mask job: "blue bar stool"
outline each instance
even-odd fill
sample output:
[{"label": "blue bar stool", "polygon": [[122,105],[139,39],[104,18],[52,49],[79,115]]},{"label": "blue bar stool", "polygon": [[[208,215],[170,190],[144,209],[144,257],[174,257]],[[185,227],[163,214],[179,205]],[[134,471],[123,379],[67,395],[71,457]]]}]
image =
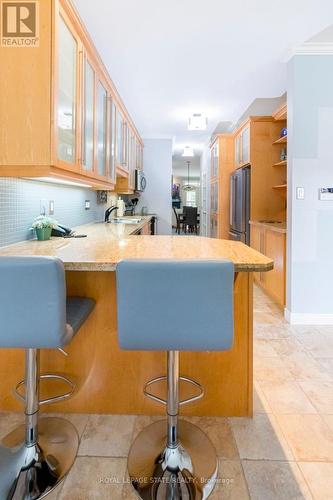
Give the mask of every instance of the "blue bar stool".
[{"label": "blue bar stool", "polygon": [[[154,400],[166,405],[167,421],[158,421],[147,427],[140,433],[132,445],[128,459],[128,471],[133,486],[140,498],[152,500],[206,499],[213,490],[217,476],[217,460],[215,448],[208,437],[196,426],[186,421],[178,421],[179,407],[202,397],[203,393],[197,381],[179,375],[179,351],[221,351],[231,349],[233,341],[233,299],[234,265],[229,261],[220,261],[127,260],[119,263],[116,269],[117,281],[118,331],[120,347],[127,350],[167,351],[167,375],[147,382],[143,393]],[[200,389],[200,393],[186,400],[179,401],[179,379],[191,383]],[[167,380],[167,399],[163,400],[147,390],[155,381]]]},{"label": "blue bar stool", "polygon": [[39,402],[39,357],[40,349],[61,348],[69,343],[93,310],[95,303],[92,299],[77,297],[66,298],[65,270],[60,259],[44,257],[0,257],[0,348],[25,348],[25,424],[8,434],[0,444],[0,499],[34,500],[45,496],[55,488],[71,468],[77,454],[78,444],[78,436],[75,427],[65,419],[57,418],[38,418],[40,404],[65,397],[55,397],[45,401]]}]

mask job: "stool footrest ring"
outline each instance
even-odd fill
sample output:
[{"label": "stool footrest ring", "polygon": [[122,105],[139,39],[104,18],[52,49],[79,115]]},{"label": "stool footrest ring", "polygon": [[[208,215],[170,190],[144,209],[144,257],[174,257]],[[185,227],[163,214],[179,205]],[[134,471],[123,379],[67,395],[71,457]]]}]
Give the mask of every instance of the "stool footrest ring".
[{"label": "stool footrest ring", "polygon": [[[179,402],[179,407],[193,402],[201,399],[204,395],[204,389],[201,384],[191,378],[180,376],[179,379],[181,381],[186,382],[194,386],[199,390],[199,394],[190,398],[184,399]],[[150,386],[161,381],[167,381],[167,376],[161,376],[153,379],[147,382],[144,387],[144,395],[153,400],[166,406],[167,405],[167,401],[155,395],[147,390]]]},{"label": "stool footrest ring", "polygon": [[[71,380],[66,377],[62,375],[52,374],[43,374],[38,378],[42,379],[55,380],[60,380],[66,383],[70,387],[69,391],[59,395],[60,396],[55,396],[39,401],[40,406],[48,404],[62,401],[72,396],[75,390],[75,384]],[[20,393],[19,390],[25,384],[25,380],[21,380],[16,386],[14,391],[14,395],[20,400],[25,401],[25,396]]]}]

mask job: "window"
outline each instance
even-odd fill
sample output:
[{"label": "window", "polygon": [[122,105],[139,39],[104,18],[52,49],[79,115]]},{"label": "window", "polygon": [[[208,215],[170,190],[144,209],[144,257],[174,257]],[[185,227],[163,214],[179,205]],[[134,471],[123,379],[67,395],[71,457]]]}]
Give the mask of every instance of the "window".
[{"label": "window", "polygon": [[196,207],[197,205],[197,199],[196,201],[197,195],[197,191],[195,190],[191,191],[186,191],[186,206]]}]

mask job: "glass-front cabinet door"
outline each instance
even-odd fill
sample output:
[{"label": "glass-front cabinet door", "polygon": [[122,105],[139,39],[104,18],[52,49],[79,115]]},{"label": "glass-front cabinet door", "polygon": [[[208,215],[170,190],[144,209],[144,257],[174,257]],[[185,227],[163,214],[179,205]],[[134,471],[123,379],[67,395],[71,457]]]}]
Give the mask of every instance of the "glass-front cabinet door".
[{"label": "glass-front cabinet door", "polygon": [[135,179],[136,159],[136,141],[135,137],[132,133],[130,136],[129,151],[129,172],[130,180],[129,184],[131,189],[135,189]]},{"label": "glass-front cabinet door", "polygon": [[116,138],[116,107],[114,102],[109,95],[109,161],[108,180],[113,183],[117,182],[116,181],[116,160],[115,156]]},{"label": "glass-front cabinet door", "polygon": [[76,111],[77,105],[78,63],[78,41],[74,36],[62,17],[59,15],[58,46],[58,86],[56,123],[57,129],[57,159],[70,164],[74,167],[76,163],[77,154],[76,150],[77,130],[77,115]]},{"label": "glass-front cabinet door", "polygon": [[117,132],[116,151],[116,164],[122,168],[124,167],[124,122],[123,117],[120,111],[117,108],[116,117],[116,128]]},{"label": "glass-front cabinet door", "polygon": [[250,162],[250,127],[246,126],[243,131],[242,134],[242,140],[241,142],[242,152],[241,156],[242,164],[245,164]]},{"label": "glass-front cabinet door", "polygon": [[89,61],[85,58],[84,62],[83,77],[83,87],[82,110],[82,169],[88,172],[92,172],[94,168],[94,144],[95,128],[94,126],[95,122],[94,118],[95,102],[95,72]]},{"label": "glass-front cabinet door", "polygon": [[98,81],[97,86],[97,100],[96,112],[97,134],[97,175],[106,177],[107,141],[107,92],[101,81]]}]

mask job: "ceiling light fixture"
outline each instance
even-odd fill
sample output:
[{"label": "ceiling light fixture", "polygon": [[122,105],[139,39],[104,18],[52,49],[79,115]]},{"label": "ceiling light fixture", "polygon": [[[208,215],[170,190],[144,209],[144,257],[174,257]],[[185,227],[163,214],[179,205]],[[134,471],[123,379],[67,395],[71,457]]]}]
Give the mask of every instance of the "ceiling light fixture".
[{"label": "ceiling light fixture", "polygon": [[208,121],[206,117],[203,114],[199,113],[194,113],[193,115],[188,118],[188,130],[206,130]]},{"label": "ceiling light fixture", "polygon": [[187,146],[185,146],[183,152],[182,156],[185,157],[192,157],[194,156],[194,152],[193,147]]},{"label": "ceiling light fixture", "polygon": [[187,182],[188,180],[187,184],[183,185],[183,188],[181,188],[185,191],[192,191],[196,188],[190,184],[190,161],[187,161],[188,173],[188,177]]}]

